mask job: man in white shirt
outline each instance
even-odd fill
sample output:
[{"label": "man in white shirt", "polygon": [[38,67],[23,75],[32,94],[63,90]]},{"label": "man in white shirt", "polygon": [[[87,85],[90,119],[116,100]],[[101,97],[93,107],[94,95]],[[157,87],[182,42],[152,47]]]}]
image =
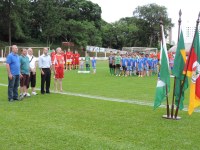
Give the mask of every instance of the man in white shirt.
[{"label": "man in white shirt", "polygon": [[[33,52],[32,48],[29,48],[28,51],[28,55],[27,55],[29,59],[30,71],[30,75],[29,82],[31,86],[32,92],[31,94],[33,95],[37,95],[36,90],[35,92],[36,80],[36,62],[37,60],[35,56],[33,56]],[[26,87],[29,88],[29,87],[30,86]]]},{"label": "man in white shirt", "polygon": [[[50,89],[51,73],[51,58],[48,54],[48,50],[47,48],[43,48],[43,53],[39,58],[39,68],[41,71],[41,94],[46,94],[44,93],[50,94],[50,90],[48,89]],[[46,91],[44,90],[44,86],[46,83]]]}]

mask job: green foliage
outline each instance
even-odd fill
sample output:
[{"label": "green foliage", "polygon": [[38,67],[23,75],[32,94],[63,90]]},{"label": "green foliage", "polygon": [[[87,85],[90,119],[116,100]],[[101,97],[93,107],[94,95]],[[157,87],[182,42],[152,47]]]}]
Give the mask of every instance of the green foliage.
[{"label": "green foliage", "polygon": [[[149,47],[156,46],[158,42],[160,34],[160,21],[161,19],[165,27],[165,31],[170,29],[173,25],[170,18],[168,18],[167,9],[166,7],[157,5],[158,4],[147,4],[149,5],[139,6],[137,7],[133,13],[133,16],[139,19],[141,19],[146,22],[146,26],[145,27],[147,31],[146,34],[147,34],[149,38],[148,41],[146,41]],[[142,24],[144,23],[142,22],[141,26],[138,26],[143,28]]]},{"label": "green foliage", "polygon": [[101,19],[101,9],[98,5],[86,0],[3,0],[0,4],[0,18],[1,16],[0,25],[0,40],[5,41],[10,41],[12,39],[13,43],[20,42],[40,41],[41,42],[47,43],[47,46],[54,46],[54,43],[59,44],[64,41],[69,42],[74,42],[77,47],[84,47],[88,45],[108,47],[118,49],[122,49],[122,47],[135,47],[142,46],[157,47],[159,39],[159,34],[160,28],[159,23],[160,15],[162,15],[162,19],[166,30],[173,26],[170,19],[167,14],[167,9],[163,6],[152,4],[142,6],[138,6],[133,13],[133,17],[122,18],[118,21],[113,23],[107,23]]}]

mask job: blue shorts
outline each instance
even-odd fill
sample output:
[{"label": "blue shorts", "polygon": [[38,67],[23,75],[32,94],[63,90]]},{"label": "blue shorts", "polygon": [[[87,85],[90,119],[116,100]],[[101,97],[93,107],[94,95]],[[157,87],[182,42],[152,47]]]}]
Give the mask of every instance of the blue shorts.
[{"label": "blue shorts", "polygon": [[131,66],[127,66],[127,71],[132,71],[132,67]]},{"label": "blue shorts", "polygon": [[132,70],[135,71],[136,69],[136,67],[132,67]]},{"label": "blue shorts", "polygon": [[139,72],[143,71],[143,68],[142,67],[138,67],[138,71],[141,71]]}]

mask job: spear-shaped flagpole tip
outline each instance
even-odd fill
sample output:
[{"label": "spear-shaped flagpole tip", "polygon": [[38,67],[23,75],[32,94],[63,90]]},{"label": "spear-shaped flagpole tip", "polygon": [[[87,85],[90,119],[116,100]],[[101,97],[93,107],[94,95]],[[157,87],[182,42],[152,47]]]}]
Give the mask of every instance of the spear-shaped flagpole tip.
[{"label": "spear-shaped flagpole tip", "polygon": [[181,18],[182,12],[180,8],[179,15],[179,20],[178,21],[180,27],[181,22]]},{"label": "spear-shaped flagpole tip", "polygon": [[181,17],[182,13],[181,8],[179,11],[179,19]]},{"label": "spear-shaped flagpole tip", "polygon": [[200,11],[198,15],[197,23],[199,23],[200,15]]}]

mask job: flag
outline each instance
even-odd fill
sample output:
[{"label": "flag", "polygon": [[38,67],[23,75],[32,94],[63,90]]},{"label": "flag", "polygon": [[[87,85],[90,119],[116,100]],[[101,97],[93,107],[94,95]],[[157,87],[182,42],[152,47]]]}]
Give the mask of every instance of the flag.
[{"label": "flag", "polygon": [[197,27],[195,34],[191,50],[184,69],[184,72],[187,73],[187,76],[191,77],[190,94],[190,98],[188,110],[188,113],[191,115],[195,108],[199,106],[200,106],[200,45],[198,28]]},{"label": "flag", "polygon": [[[165,99],[167,94],[169,93],[170,89],[170,77],[169,66],[169,62],[167,53],[167,49],[166,45],[164,32],[163,27],[163,25],[161,25],[162,38],[161,43],[161,47],[160,64],[160,77],[158,79],[157,83],[155,99],[154,104],[154,109],[160,106],[162,101]],[[168,93],[166,93],[166,88],[167,86]]]},{"label": "flag", "polygon": [[182,110],[184,107],[183,103],[184,97],[184,92],[188,87],[188,79],[186,76],[182,91],[182,94],[181,91],[180,92],[181,88],[184,78],[184,76],[183,72],[186,61],[186,53],[185,48],[183,34],[181,30],[180,36],[177,47],[174,61],[174,65],[172,71],[173,75],[176,77],[174,93],[175,97],[175,102],[176,106],[178,105],[178,101],[181,93],[180,103],[179,108]]}]

